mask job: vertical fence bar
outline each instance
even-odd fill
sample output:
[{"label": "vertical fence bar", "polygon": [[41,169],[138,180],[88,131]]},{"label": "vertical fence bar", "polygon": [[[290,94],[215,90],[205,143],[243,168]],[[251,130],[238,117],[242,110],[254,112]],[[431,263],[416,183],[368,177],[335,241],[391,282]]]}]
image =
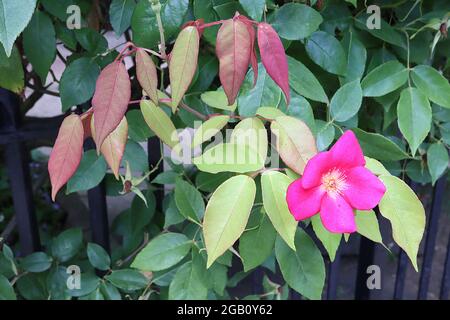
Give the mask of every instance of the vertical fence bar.
[{"label": "vertical fence bar", "polygon": [[422,267],[419,284],[418,299],[426,299],[431,275],[434,252],[437,234],[438,232],[438,226],[446,184],[447,175],[445,175],[439,179],[433,189],[432,203],[427,225],[427,232]]},{"label": "vertical fence bar", "polygon": [[370,299],[370,291],[367,285],[367,267],[373,264],[374,260],[375,248],[375,243],[370,240],[366,238],[361,236],[360,243],[359,255],[357,275],[356,281],[355,292],[355,300],[366,300]]},{"label": "vertical fence bar", "polygon": [[403,298],[404,287],[408,262],[408,259],[406,254],[401,248],[398,256],[398,260],[396,276],[394,291],[394,299],[399,300]]},{"label": "vertical fence bar", "polygon": [[447,247],[447,251],[444,269],[443,276],[441,281],[440,298],[441,300],[445,300],[448,299],[450,288],[450,235],[449,238]]},{"label": "vertical fence bar", "polygon": [[329,263],[328,272],[327,298],[327,300],[335,300],[337,297],[337,289],[339,274],[340,263],[341,257],[341,250],[340,247],[336,253],[335,259],[334,261]]},{"label": "vertical fence bar", "polygon": [[[4,151],[5,155],[5,160],[10,184],[19,236],[21,251],[21,255],[27,255],[40,249],[40,243],[37,222],[34,209],[31,183],[27,153],[23,142],[13,139],[10,143],[6,144]],[[20,109],[18,97],[12,93],[0,88],[0,105],[3,113],[2,130],[15,132],[19,129],[20,123]]]},{"label": "vertical fence bar", "polygon": [[[88,200],[90,215],[90,220],[92,240],[95,243],[101,246],[109,253],[110,251],[109,228],[107,209],[106,196],[106,192],[104,182],[103,180],[99,185],[89,190],[88,191]],[[85,150],[90,150],[95,148],[94,143],[92,139],[87,139],[84,146]]]},{"label": "vertical fence bar", "polygon": [[[147,141],[148,161],[150,169],[157,165],[162,155],[161,152],[161,147],[160,140],[156,136],[148,139]],[[160,213],[162,210],[162,204],[164,196],[163,190],[156,190],[154,194],[156,199],[156,208]],[[163,171],[163,163],[161,162],[156,170],[152,174],[148,179],[151,180]]]}]

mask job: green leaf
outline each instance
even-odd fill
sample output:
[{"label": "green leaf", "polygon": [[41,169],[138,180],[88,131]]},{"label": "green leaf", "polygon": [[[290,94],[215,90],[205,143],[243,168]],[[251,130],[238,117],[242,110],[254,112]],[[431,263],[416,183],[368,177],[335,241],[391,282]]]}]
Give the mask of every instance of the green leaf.
[{"label": "green leaf", "polygon": [[24,75],[21,57],[18,50],[17,50],[16,46],[13,46],[10,57],[7,57],[3,49],[0,46],[0,74],[9,76],[4,76],[0,77],[0,87],[4,88],[18,94],[23,90],[24,86]]},{"label": "green leaf", "polygon": [[173,193],[169,195],[166,197],[164,204],[166,204],[165,209],[165,213],[164,228],[167,228],[172,225],[178,224],[184,221],[185,217],[181,215],[176,205]]},{"label": "green leaf", "polygon": [[370,210],[366,211],[356,210],[355,220],[357,227],[357,232],[361,235],[375,242],[382,244],[382,237],[380,232],[378,220],[374,211]]},{"label": "green leaf", "polygon": [[331,73],[341,75],[345,75],[347,63],[345,52],[340,42],[333,36],[328,33],[321,31],[315,31],[307,40],[305,47],[308,56],[318,65],[325,70]]},{"label": "green leaf", "polygon": [[143,148],[140,144],[129,139],[126,144],[125,150],[123,155],[122,162],[121,166],[126,167],[126,162],[130,163],[131,171],[134,172],[144,172],[148,170],[148,158],[147,154]]},{"label": "green leaf", "polygon": [[90,28],[83,28],[79,29],[74,30],[76,39],[83,49],[85,49],[89,54],[94,55],[104,54],[108,48],[108,43],[105,37],[95,30]]},{"label": "green leaf", "polygon": [[142,100],[140,104],[141,111],[147,124],[154,133],[166,144],[172,148],[176,146],[180,142],[174,125],[169,117],[161,108],[157,106],[152,102],[148,100]]},{"label": "green leaf", "polygon": [[21,1],[11,0],[4,0],[0,2],[0,27],[0,43],[2,43],[4,49],[7,57],[10,57],[15,40],[28,24],[32,16],[36,6],[36,0],[25,0]]},{"label": "green leaf", "polygon": [[383,19],[380,19],[380,28],[376,28],[370,29],[367,26],[367,22],[371,17],[367,14],[361,14],[355,21],[355,26],[360,29],[368,32],[375,37],[380,39],[386,42],[397,46],[406,49],[406,40],[404,35],[395,29],[387,22]]},{"label": "green leaf", "polygon": [[52,22],[48,15],[41,11],[36,11],[23,34],[23,42],[25,53],[33,68],[39,76],[44,85],[46,82],[47,75],[56,55],[56,45],[55,30]]},{"label": "green leaf", "polygon": [[142,196],[136,195],[133,199],[131,206],[131,212],[130,221],[132,230],[139,230],[143,228],[150,223],[154,215],[156,207],[156,199],[152,190],[148,189],[142,192],[142,195],[145,199],[145,203],[141,197]]},{"label": "green leaf", "polygon": [[449,164],[449,158],[448,151],[445,146],[441,143],[434,143],[427,149],[427,161],[428,167],[432,180],[433,186],[439,177],[440,178],[447,168]]},{"label": "green leaf", "polygon": [[345,33],[341,43],[347,55],[347,65],[345,75],[342,80],[343,83],[347,83],[362,77],[364,73],[366,63],[367,53],[366,49],[364,45],[357,37],[353,30],[349,30],[349,32]]},{"label": "green leaf", "polygon": [[81,104],[89,100],[93,96],[96,84],[96,81],[100,73],[100,67],[90,58],[84,57],[76,60],[70,63],[63,72],[59,86],[63,112],[67,111],[71,107]]},{"label": "green leaf", "polygon": [[195,184],[199,190],[208,192],[212,192],[220,185],[228,179],[232,177],[233,175],[232,173],[228,173],[228,172],[213,174],[205,172],[199,172],[196,176]]},{"label": "green leaf", "polygon": [[62,232],[53,240],[51,248],[52,252],[52,256],[60,262],[65,262],[69,260],[75,256],[81,248],[83,240],[82,232],[80,228],[72,228]]},{"label": "green leaf", "polygon": [[305,66],[297,60],[288,56],[289,78],[289,83],[293,90],[294,90],[299,94],[309,99],[320,102],[328,103],[328,97],[324,91],[322,86],[313,73]]},{"label": "green leaf", "polygon": [[[67,288],[67,284],[65,290],[68,295],[74,297],[82,297],[92,293],[93,292],[99,287],[100,282],[100,278],[95,275],[94,273],[90,272],[88,273],[82,273],[80,279],[80,288],[78,289],[71,289]],[[32,283],[27,285],[27,291],[29,290],[28,286],[37,287],[35,286],[37,285]],[[44,299],[41,296],[40,300]]]},{"label": "green leaf", "polygon": [[153,133],[147,125],[140,110],[131,110],[126,113],[126,115],[128,126],[128,134],[131,139],[137,142],[142,142],[155,135]]},{"label": "green leaf", "polygon": [[366,162],[365,167],[369,170],[374,174],[378,176],[382,174],[388,175],[390,174],[388,170],[378,161],[369,157],[365,156],[365,160]]},{"label": "green leaf", "polygon": [[380,177],[386,188],[386,192],[379,204],[379,208],[382,215],[391,222],[394,240],[407,254],[411,260],[416,271],[418,270],[417,261],[417,256],[420,243],[422,239],[425,228],[425,211],[422,204],[415,193],[407,184],[397,177],[382,175]]},{"label": "green leaf", "polygon": [[262,63],[258,63],[258,78],[255,86],[253,85],[254,81],[254,74],[252,69],[248,72],[241,87],[240,93],[238,99],[238,106],[239,114],[244,117],[250,117],[255,115],[256,111],[259,107],[268,106],[277,107],[282,99],[282,95],[281,90],[268,74]]},{"label": "green leaf", "polygon": [[261,107],[257,109],[256,114],[257,115],[262,117],[266,119],[273,120],[278,117],[281,116],[285,116],[286,114],[282,111],[279,109],[272,107]]},{"label": "green leaf", "polygon": [[[316,214],[311,219],[312,226],[315,233],[317,237],[322,243],[328,253],[330,260],[334,262],[334,260],[342,238],[342,234],[332,233],[325,229],[320,218],[320,215]],[[301,248],[298,250],[302,250]]]},{"label": "green leaf", "polygon": [[192,241],[182,234],[169,232],[158,236],[151,240],[145,247],[136,257],[131,266],[131,267],[139,269],[143,271],[157,271],[167,269],[173,266],[182,260],[187,255],[191,248]]},{"label": "green leaf", "polygon": [[315,10],[307,5],[295,3],[287,3],[277,10],[275,15],[275,19],[273,26],[280,36],[281,37],[288,40],[298,40],[303,39],[311,35],[315,31],[316,31],[323,20],[321,15]]},{"label": "green leaf", "polygon": [[67,183],[66,193],[68,194],[74,192],[88,190],[98,185],[103,179],[107,170],[107,166],[103,156],[97,156],[96,151],[94,150],[90,150],[85,152],[78,168],[74,175],[70,179]]},{"label": "green leaf", "polygon": [[281,107],[283,111],[287,113],[288,116],[291,116],[301,120],[307,125],[314,135],[316,131],[316,128],[313,111],[311,106],[309,102],[304,97],[293,91],[291,91],[291,99],[288,108],[283,105]]},{"label": "green leaf", "polygon": [[272,224],[266,214],[261,209],[259,212],[255,212],[251,214],[247,227],[248,231],[245,231],[240,238],[239,245],[239,252],[243,263],[245,273],[246,272],[262,264],[272,254],[276,237],[276,232]]},{"label": "green leaf", "polygon": [[250,18],[256,21],[261,21],[262,16],[265,8],[265,0],[239,0],[239,2]]},{"label": "green leaf", "polygon": [[332,116],[334,120],[342,122],[349,119],[357,113],[361,106],[362,100],[362,91],[359,79],[354,80],[345,84],[337,90],[335,94],[331,100],[330,107],[330,111]]},{"label": "green leaf", "polygon": [[192,142],[191,146],[193,148],[200,145],[204,142],[210,139],[218,133],[228,122],[230,118],[228,115],[219,115],[213,117],[202,123],[200,127],[196,129]]},{"label": "green leaf", "polygon": [[417,88],[423,92],[430,100],[445,108],[450,108],[450,85],[447,79],[435,69],[429,66],[424,65],[420,65],[415,67],[412,71],[412,79]]},{"label": "green leaf", "polygon": [[201,100],[206,104],[211,107],[218,109],[230,111],[234,111],[235,110],[237,106],[237,102],[235,101],[232,105],[228,105],[228,101],[225,92],[220,90],[216,90],[218,91],[208,91],[201,94]]},{"label": "green leaf", "polygon": [[281,116],[276,118],[276,120],[271,122],[271,131],[276,137],[276,148],[280,156],[289,168],[300,174],[302,174],[307,162],[317,153],[316,143],[313,135],[311,131],[305,123],[299,119],[288,116]]},{"label": "green leaf", "polygon": [[363,91],[363,95],[369,97],[376,97],[385,95],[395,90],[403,85],[407,81],[409,72],[400,62],[396,61],[389,61],[379,66],[374,69],[362,80],[361,84]]},{"label": "green leaf", "polygon": [[187,262],[178,269],[169,287],[169,294],[168,298],[171,300],[198,300],[207,298],[207,288],[203,284],[197,271],[193,266],[192,262]]},{"label": "green leaf", "polygon": [[201,193],[193,186],[189,183],[185,181],[180,178],[176,180],[175,193],[175,201],[178,208],[181,214],[187,218],[190,218],[196,221],[200,221],[203,216],[205,211],[205,207],[203,199]]},{"label": "green leaf", "polygon": [[108,282],[103,282],[102,284],[101,282],[100,288],[101,292],[105,298],[105,300],[121,300],[121,296],[119,291],[115,286]]},{"label": "green leaf", "polygon": [[96,269],[103,270],[107,270],[109,269],[111,264],[111,260],[108,254],[105,250],[104,248],[97,244],[93,243],[88,243],[87,248],[87,254],[89,261],[93,267],[94,266]]},{"label": "green leaf", "polygon": [[67,8],[71,5],[75,4],[75,0],[40,0],[40,2],[43,6],[46,11],[52,15],[56,17],[65,23],[68,17]]},{"label": "green leaf", "polygon": [[205,213],[203,224],[203,231],[206,248],[208,255],[207,267],[209,268],[215,260],[231,247],[240,236],[245,229],[256,194],[256,186],[254,181],[250,177],[243,175],[239,175],[229,179],[217,188],[209,200]]},{"label": "green leaf", "polygon": [[421,93],[418,89],[409,87],[402,91],[397,107],[398,122],[399,128],[403,135],[410,145],[412,155],[415,155],[418,147],[424,140],[430,131],[432,114],[429,102],[425,95]]},{"label": "green leaf", "polygon": [[4,275],[0,274],[0,300],[17,300],[16,295],[12,286],[8,280]]},{"label": "green leaf", "polygon": [[45,253],[43,252],[36,252],[27,256],[22,260],[20,264],[23,269],[29,272],[41,272],[45,271],[49,269],[52,263],[53,259]]},{"label": "green leaf", "polygon": [[287,189],[292,180],[286,175],[276,171],[267,171],[262,174],[261,181],[262,193],[264,208],[274,227],[283,240],[294,250],[296,249],[294,242],[295,235],[297,228],[297,222],[289,210],[287,205],[286,196]]},{"label": "green leaf", "polygon": [[265,160],[267,156],[268,142],[267,136],[267,132],[262,121],[255,117],[247,118],[239,122],[234,128],[232,133],[230,137],[230,142],[241,145],[247,145],[260,155],[261,158]]},{"label": "green leaf", "polygon": [[352,131],[353,131],[357,137],[363,151],[366,156],[380,160],[385,160],[390,161],[401,160],[409,157],[408,155],[393,142],[385,137],[379,134],[366,132],[355,127]]},{"label": "green leaf", "polygon": [[316,142],[318,151],[323,151],[325,150],[330,146],[334,139],[335,135],[335,128],[331,122],[326,122],[321,120],[317,120],[316,123],[317,137]]},{"label": "green leaf", "polygon": [[232,172],[243,173],[255,171],[259,170],[264,167],[264,160],[254,149],[247,145],[241,144],[226,143],[224,144],[219,144],[207,150],[200,156],[193,159],[193,163],[202,171],[211,173],[215,173],[227,171]]},{"label": "green leaf", "polygon": [[109,10],[110,21],[113,28],[117,36],[121,35],[124,31],[130,27],[131,22],[131,18],[136,4],[135,0],[112,0]]},{"label": "green leaf", "polygon": [[164,171],[157,175],[151,182],[151,183],[162,184],[162,185],[167,184],[175,184],[176,181],[180,174],[174,171]]},{"label": "green leaf", "polygon": [[298,229],[295,238],[295,246],[299,251],[294,251],[278,236],[275,246],[275,254],[283,277],[290,287],[309,299],[320,299],[322,294],[325,278],[325,265],[320,251],[316,246],[313,241],[302,229]]},{"label": "green leaf", "polygon": [[[160,39],[158,27],[155,14],[151,8],[150,2],[147,0],[140,0],[134,10],[131,20],[131,25],[133,36],[133,41],[136,45],[141,47],[152,48],[156,47]],[[170,39],[178,32],[180,27],[184,21],[186,16],[189,4],[189,0],[168,0],[166,1],[161,1],[161,16],[166,38]]]},{"label": "green leaf", "polygon": [[149,281],[142,273],[136,270],[130,269],[123,269],[121,270],[115,270],[110,274],[104,277],[111,283],[118,288],[127,291],[133,291],[138,290],[144,288],[148,285]]}]

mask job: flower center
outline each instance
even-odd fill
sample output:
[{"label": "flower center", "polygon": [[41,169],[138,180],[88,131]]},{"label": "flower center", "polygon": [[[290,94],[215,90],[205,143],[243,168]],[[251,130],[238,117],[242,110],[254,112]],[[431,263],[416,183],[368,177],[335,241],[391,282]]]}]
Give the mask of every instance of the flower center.
[{"label": "flower center", "polygon": [[342,194],[343,191],[347,188],[346,177],[344,173],[338,169],[334,168],[323,175],[321,180],[322,184],[322,188],[326,191],[328,195],[334,198],[338,195]]}]

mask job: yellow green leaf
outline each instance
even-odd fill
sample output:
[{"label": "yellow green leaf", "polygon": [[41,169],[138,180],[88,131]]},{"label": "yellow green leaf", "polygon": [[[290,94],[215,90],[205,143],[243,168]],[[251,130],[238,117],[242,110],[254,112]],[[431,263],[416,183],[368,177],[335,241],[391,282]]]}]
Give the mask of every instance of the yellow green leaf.
[{"label": "yellow green leaf", "polygon": [[418,270],[417,261],[417,256],[420,243],[422,239],[425,228],[426,217],[424,208],[417,196],[405,182],[395,176],[381,175],[380,178],[386,187],[386,192],[379,204],[380,213],[391,222],[394,240],[407,254],[412,262],[416,271]]},{"label": "yellow green leaf", "polygon": [[193,26],[188,26],[180,32],[175,42],[169,65],[169,73],[172,96],[172,108],[174,113],[177,107],[188,88],[195,74],[197,63],[199,47],[199,34],[197,28]]},{"label": "yellow green leaf", "polygon": [[227,180],[217,188],[211,197],[206,207],[203,225],[203,230],[206,249],[208,255],[207,266],[209,268],[215,260],[228,250],[240,236],[243,232],[247,223],[256,194],[256,186],[254,181],[250,177],[243,175],[238,175]]},{"label": "yellow green leaf", "polygon": [[154,133],[166,144],[172,148],[176,146],[179,142],[179,139],[177,135],[176,129],[174,125],[169,117],[162,109],[158,107],[152,102],[148,100],[142,100],[140,104],[141,110],[145,120],[147,124]]}]

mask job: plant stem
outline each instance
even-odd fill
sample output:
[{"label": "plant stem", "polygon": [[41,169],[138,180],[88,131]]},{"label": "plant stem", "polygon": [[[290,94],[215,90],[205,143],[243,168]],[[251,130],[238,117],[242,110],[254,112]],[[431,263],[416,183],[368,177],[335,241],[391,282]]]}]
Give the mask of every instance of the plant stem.
[{"label": "plant stem", "polygon": [[161,5],[159,1],[160,0],[149,0],[151,4],[151,7],[154,12],[155,13],[158,27],[160,36],[160,44],[159,49],[161,54],[161,58],[165,60],[167,60],[166,50],[166,46],[163,26],[160,11],[161,13]]}]

